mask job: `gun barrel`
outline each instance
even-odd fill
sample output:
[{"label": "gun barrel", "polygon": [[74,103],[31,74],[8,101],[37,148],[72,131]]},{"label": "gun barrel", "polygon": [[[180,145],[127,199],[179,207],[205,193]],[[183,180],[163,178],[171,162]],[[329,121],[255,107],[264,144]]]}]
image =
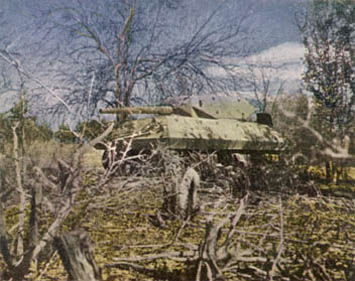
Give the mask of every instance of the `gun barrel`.
[{"label": "gun barrel", "polygon": [[99,113],[104,114],[118,114],[122,113],[131,114],[152,114],[167,115],[172,114],[174,110],[173,107],[167,106],[157,106],[155,107],[132,107],[112,108],[100,109]]}]

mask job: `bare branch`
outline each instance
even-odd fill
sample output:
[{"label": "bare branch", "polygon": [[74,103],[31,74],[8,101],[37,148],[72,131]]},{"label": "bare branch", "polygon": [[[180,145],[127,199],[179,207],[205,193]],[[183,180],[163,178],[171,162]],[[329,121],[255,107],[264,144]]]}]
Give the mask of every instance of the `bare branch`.
[{"label": "bare branch", "polygon": [[68,111],[69,113],[73,113],[68,104],[58,95],[51,89],[45,85],[42,81],[35,77],[21,65],[21,63],[17,60],[10,54],[4,50],[0,50],[0,56],[9,64],[16,68],[17,71],[40,86],[40,87],[45,89],[45,90],[62,104],[63,104]]},{"label": "bare branch", "polygon": [[277,250],[277,255],[273,262],[271,270],[269,273],[269,276],[270,280],[273,280],[277,265],[279,264],[284,247],[284,224],[283,213],[282,200],[280,196],[279,200],[280,216],[280,239],[279,244]]}]

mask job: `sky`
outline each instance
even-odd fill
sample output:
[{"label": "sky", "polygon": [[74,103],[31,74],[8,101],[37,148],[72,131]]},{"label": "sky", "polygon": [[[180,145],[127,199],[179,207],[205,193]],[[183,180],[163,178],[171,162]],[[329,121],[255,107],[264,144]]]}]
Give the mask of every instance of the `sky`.
[{"label": "sky", "polygon": [[[262,48],[267,48],[271,45],[275,45],[289,41],[297,41],[299,37],[296,26],[294,24],[294,7],[296,3],[301,2],[301,0],[248,0],[257,3],[252,7],[259,15],[256,19],[255,23],[262,32],[262,34],[268,35]],[[33,36],[37,36],[27,29],[33,20],[39,20],[35,18],[39,9],[56,5],[61,3],[72,2],[67,0],[0,0],[0,12],[5,19],[10,23],[5,30],[0,30],[0,36],[6,36],[6,33],[12,33],[16,30],[22,30],[23,33],[29,32]],[[182,15],[176,14],[176,20],[183,26],[189,19],[205,15],[215,8],[216,4],[224,0],[189,0],[187,2],[190,8],[188,12],[184,11]],[[231,16],[226,13],[237,13],[239,8],[238,1],[223,1],[228,4],[228,9],[224,9],[225,16]],[[81,0],[84,4],[89,3],[94,3],[96,0]],[[97,2],[105,2],[103,0]]]},{"label": "sky", "polygon": [[[280,50],[285,53],[294,53],[298,53],[297,49],[300,42],[300,38],[294,22],[295,5],[303,0],[247,0],[242,4],[235,0],[180,0],[187,8],[182,11],[177,9],[175,14],[169,15],[175,29],[170,30],[171,35],[178,40],[196,31],[196,27],[204,21],[219,4],[223,7],[218,15],[216,23],[218,26],[218,20],[231,19],[236,18],[246,12],[253,12],[253,16],[246,23],[255,31],[253,44],[248,47],[256,54],[266,52],[271,48],[274,52]],[[69,39],[58,33],[54,36],[48,37],[46,33],[37,28],[33,28],[35,22],[39,27],[42,20],[39,12],[48,8],[67,3],[71,4],[74,0],[0,0],[0,49],[6,47],[14,53],[21,53],[24,65],[30,70],[37,62],[36,53],[40,59],[45,51],[37,49],[39,44],[31,44],[38,38],[45,38],[49,40],[42,45],[52,46],[62,44],[62,49],[66,46],[62,43]],[[13,104],[13,100],[11,95],[3,96],[0,91],[0,109],[7,108]],[[95,7],[96,3],[104,5],[106,0],[75,0],[84,5]],[[144,5],[139,6],[143,9],[153,8],[144,4],[146,0],[136,0]],[[42,73],[41,79],[45,79],[46,75]],[[5,64],[0,60],[0,68]],[[255,1],[254,6],[250,5],[251,1]],[[52,61],[47,64],[55,64],[55,60]],[[43,81],[50,84],[50,81]],[[296,60],[293,55],[292,60]],[[52,96],[47,96],[48,100]],[[279,48],[276,46],[284,46]]]}]

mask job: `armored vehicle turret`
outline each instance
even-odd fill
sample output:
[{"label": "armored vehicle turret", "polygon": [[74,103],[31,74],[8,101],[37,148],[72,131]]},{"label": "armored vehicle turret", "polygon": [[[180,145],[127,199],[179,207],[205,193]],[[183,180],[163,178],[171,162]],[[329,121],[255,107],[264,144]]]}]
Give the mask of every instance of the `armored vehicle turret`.
[{"label": "armored vehicle turret", "polygon": [[[224,104],[219,102],[205,104],[199,101],[198,105],[184,104],[180,106],[161,106],[139,107],[108,108],[100,110],[100,114],[117,114],[120,121],[117,129],[109,136],[118,145],[125,141],[131,141],[132,150],[138,152],[145,149],[149,149],[153,143],[162,143],[172,150],[185,151],[199,151],[224,153],[259,154],[277,154],[284,148],[284,140],[280,134],[272,128],[271,116],[267,114],[258,114],[255,121],[248,121],[255,109],[247,100],[241,100],[233,103],[229,102]],[[131,116],[141,115],[133,121]]]}]

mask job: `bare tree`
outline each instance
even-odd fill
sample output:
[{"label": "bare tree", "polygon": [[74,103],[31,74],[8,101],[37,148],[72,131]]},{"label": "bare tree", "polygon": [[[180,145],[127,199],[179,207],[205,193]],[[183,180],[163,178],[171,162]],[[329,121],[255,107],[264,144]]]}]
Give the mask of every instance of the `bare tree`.
[{"label": "bare tree", "polygon": [[[58,167],[55,173],[49,176],[37,165],[30,162],[27,141],[27,137],[25,133],[27,107],[24,95],[25,91],[22,87],[20,94],[20,102],[10,110],[9,120],[12,134],[12,155],[5,158],[0,168],[1,187],[0,218],[0,251],[6,266],[3,273],[2,278],[6,280],[23,280],[30,271],[31,264],[38,259],[41,254],[50,243],[71,211],[75,202],[76,194],[81,189],[78,181],[81,171],[81,156],[86,146],[94,145],[108,135],[113,128],[113,124],[102,134],[89,143],[77,149],[73,155],[71,163],[58,159]],[[66,103],[39,80],[33,77],[14,56],[5,49],[0,49],[0,58],[7,63],[16,71],[21,81],[27,79],[40,85],[56,96],[63,102]],[[15,235],[11,236],[7,234],[8,226],[5,219],[5,206],[13,200],[18,201],[17,207],[18,211],[18,222],[14,227]],[[47,211],[51,213],[54,219],[40,235],[39,224],[42,214]],[[11,168],[3,164],[7,162],[13,162],[14,172],[10,172]],[[29,219],[25,220],[28,204],[30,208]],[[6,178],[13,177],[13,183]]]},{"label": "bare tree", "polygon": [[[28,164],[27,153],[20,154],[19,149],[19,136],[16,129],[20,125],[20,121],[15,121],[13,127],[13,154],[12,158],[14,162],[16,180],[14,189],[19,193],[18,208],[18,222],[15,226],[16,236],[9,236],[7,233],[8,225],[6,224],[4,206],[9,204],[7,201],[11,202],[8,191],[9,187],[5,186],[6,182],[1,181],[1,190],[0,190],[2,201],[0,205],[0,252],[5,262],[6,266],[2,275],[3,280],[24,280],[24,277],[30,272],[31,264],[36,261],[52,242],[54,236],[58,234],[60,228],[75,206],[76,197],[82,186],[79,181],[81,170],[81,155],[87,146],[94,145],[108,135],[114,126],[110,125],[104,133],[89,143],[78,148],[73,154],[72,160],[70,163],[58,158],[57,168],[54,168],[55,172],[50,174],[44,172],[41,167],[34,165],[24,169],[23,158]],[[41,217],[47,211],[55,219],[44,227],[43,231],[39,231],[39,224]],[[30,207],[29,219],[25,221],[26,211],[26,207],[29,203]],[[28,231],[24,232],[25,227]],[[5,170],[1,172],[10,172]]]},{"label": "bare tree", "polygon": [[[206,92],[213,93],[227,90],[233,86],[232,78],[216,76],[212,68],[230,68],[229,58],[245,54],[251,35],[251,18],[254,12],[251,1],[225,1],[219,4],[207,0],[209,13],[202,16],[197,14],[186,17],[184,13],[190,13],[192,4],[184,1],[175,2],[173,6],[164,1],[108,1],[104,5],[94,1],[84,5],[81,1],[60,4],[42,9],[42,14],[48,15],[43,26],[47,31],[47,39],[57,35],[68,45],[58,48],[48,47],[50,55],[57,53],[59,58],[53,68],[53,77],[59,80],[68,93],[63,98],[69,105],[88,104],[93,115],[98,106],[126,106],[132,102],[143,103],[159,102],[161,98],[172,95],[181,95]],[[190,21],[178,24],[181,14]],[[87,95],[88,85],[92,85],[92,96]],[[62,110],[57,107],[54,112]]]},{"label": "bare tree", "polygon": [[348,167],[352,166],[355,160],[354,153],[355,146],[353,131],[348,131],[346,135],[341,139],[337,137],[330,137],[322,124],[316,102],[310,97],[303,94],[290,97],[281,97],[274,111],[274,119],[276,127],[281,131],[287,132],[288,144],[291,162],[298,164],[305,164],[306,170],[312,167],[317,167],[318,171],[322,171],[321,165],[325,165],[325,176],[318,175],[323,181],[326,179],[330,182],[338,183],[347,181],[347,175]]},{"label": "bare tree", "polygon": [[[11,93],[15,93],[19,92],[20,88],[15,78],[19,78],[13,75],[17,70],[7,63],[1,63],[0,68],[0,98],[5,94]],[[12,41],[12,39],[7,31],[10,25],[8,21],[4,10],[0,14],[0,38],[1,36],[0,43],[0,55],[1,53],[0,61],[4,62],[5,57],[6,58],[5,62],[7,62],[8,56],[8,48]]]},{"label": "bare tree", "polygon": [[37,85],[42,88],[56,99],[65,107],[67,111],[71,112],[72,111],[68,104],[50,87],[49,87],[39,79],[30,73],[30,71],[24,68],[21,62],[17,59],[10,53],[6,50],[1,50],[0,48],[0,58],[11,66],[17,71],[18,75],[23,82],[24,77],[25,78],[26,78]]},{"label": "bare tree", "polygon": [[254,62],[247,62],[248,73],[244,76],[244,87],[253,93],[255,99],[256,99],[259,112],[263,113],[266,112],[271,112],[274,106],[273,106],[277,101],[278,96],[282,93],[285,81],[281,80],[277,77],[277,71],[282,69],[283,65],[277,66],[273,65],[272,61],[265,61],[261,60]]},{"label": "bare tree", "polygon": [[[352,134],[355,115],[355,72],[353,67],[355,60],[355,49],[353,44],[355,37],[355,9],[352,1],[322,1],[314,0],[309,3],[305,12],[298,14],[298,26],[303,38],[303,42],[306,49],[305,60],[306,70],[304,74],[304,80],[306,84],[306,88],[313,94],[315,100],[315,104],[314,108],[317,113],[318,123],[318,130],[323,138],[328,138],[327,142],[332,142],[341,143],[345,148],[348,144],[349,134]],[[336,166],[331,156],[326,163],[327,171],[331,171],[331,166]]]}]

